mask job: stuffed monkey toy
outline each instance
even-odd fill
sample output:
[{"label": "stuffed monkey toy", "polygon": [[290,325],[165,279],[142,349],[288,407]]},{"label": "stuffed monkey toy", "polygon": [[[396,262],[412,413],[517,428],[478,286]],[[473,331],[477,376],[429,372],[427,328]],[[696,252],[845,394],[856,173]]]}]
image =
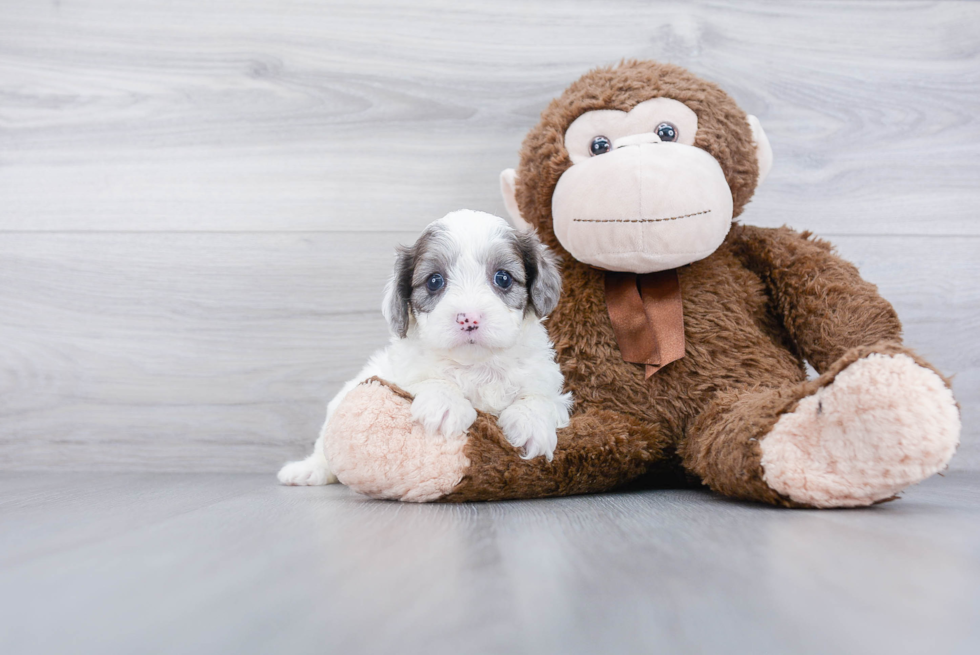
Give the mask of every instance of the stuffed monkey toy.
[{"label": "stuffed monkey toy", "polygon": [[[480,414],[464,439],[429,438],[410,418],[410,396],[379,379],[366,381],[347,396],[326,428],[324,452],[339,481],[371,496],[412,501],[467,501],[556,496],[600,492],[637,484],[672,485],[695,481],[729,497],[788,507],[853,507],[881,502],[946,467],[959,442],[960,416],[947,380],[932,366],[902,344],[901,324],[891,305],[825,242],[787,228],[764,229],[735,222],[770,168],[773,154],[757,118],[745,114],[720,88],[679,67],[647,61],[630,61],[588,72],[549,104],[521,147],[519,168],[500,175],[505,204],[514,222],[533,231],[562,258],[563,293],[546,324],[575,405],[570,425],[560,430],[553,461],[521,458],[489,415]],[[804,362],[809,362],[820,376],[808,381]]]}]

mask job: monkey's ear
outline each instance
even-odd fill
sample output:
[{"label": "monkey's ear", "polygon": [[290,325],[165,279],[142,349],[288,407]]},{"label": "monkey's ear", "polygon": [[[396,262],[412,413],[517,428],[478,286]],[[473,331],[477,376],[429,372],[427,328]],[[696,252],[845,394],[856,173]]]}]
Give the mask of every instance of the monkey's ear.
[{"label": "monkey's ear", "polygon": [[500,186],[504,204],[507,212],[511,219],[512,224],[519,230],[530,230],[534,229],[530,225],[521,215],[519,207],[516,198],[516,188],[517,178],[515,169],[506,169],[500,173]]},{"label": "monkey's ear", "polygon": [[765,133],[758,118],[753,115],[749,115],[748,120],[752,133],[753,144],[756,150],[759,172],[757,183],[757,187],[762,184],[771,169],[773,161],[773,153],[768,138]]},{"label": "monkey's ear", "polygon": [[398,247],[397,251],[396,260],[392,274],[385,288],[384,299],[382,305],[382,312],[389,325],[391,332],[401,338],[406,338],[409,322],[409,301],[412,290],[412,278],[414,273],[415,259],[415,248]]}]

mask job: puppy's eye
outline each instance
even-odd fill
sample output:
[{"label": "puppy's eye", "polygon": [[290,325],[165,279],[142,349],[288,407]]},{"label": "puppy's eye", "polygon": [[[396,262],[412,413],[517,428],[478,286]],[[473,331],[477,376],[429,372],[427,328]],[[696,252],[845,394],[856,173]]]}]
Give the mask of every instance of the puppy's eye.
[{"label": "puppy's eye", "polygon": [[429,292],[435,292],[441,289],[446,284],[442,275],[438,273],[434,273],[427,279],[426,283],[426,287]]},{"label": "puppy's eye", "polygon": [[611,150],[611,142],[606,136],[597,136],[592,141],[590,147],[590,151],[593,156],[603,154]]},{"label": "puppy's eye", "polygon": [[677,140],[678,136],[677,128],[671,123],[667,122],[662,122],[657,127],[655,131],[662,142],[673,142]]},{"label": "puppy's eye", "polygon": [[495,272],[493,280],[495,285],[504,290],[509,289],[513,282],[511,275],[507,271],[499,270]]}]

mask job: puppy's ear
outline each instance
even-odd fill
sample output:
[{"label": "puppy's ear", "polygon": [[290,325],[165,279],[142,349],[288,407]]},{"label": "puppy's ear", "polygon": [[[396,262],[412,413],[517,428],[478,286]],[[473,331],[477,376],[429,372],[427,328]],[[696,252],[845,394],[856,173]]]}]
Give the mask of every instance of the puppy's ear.
[{"label": "puppy's ear", "polygon": [[562,281],[557,258],[538,238],[533,231],[515,231],[515,237],[523,260],[527,282],[527,288],[531,307],[537,316],[543,318],[552,312],[557,305],[561,292]]},{"label": "puppy's ear", "polygon": [[399,246],[396,251],[396,259],[393,271],[385,289],[385,294],[382,306],[382,312],[389,325],[391,332],[401,338],[405,338],[408,330],[410,309],[409,302],[412,291],[412,282],[416,257],[415,248]]}]

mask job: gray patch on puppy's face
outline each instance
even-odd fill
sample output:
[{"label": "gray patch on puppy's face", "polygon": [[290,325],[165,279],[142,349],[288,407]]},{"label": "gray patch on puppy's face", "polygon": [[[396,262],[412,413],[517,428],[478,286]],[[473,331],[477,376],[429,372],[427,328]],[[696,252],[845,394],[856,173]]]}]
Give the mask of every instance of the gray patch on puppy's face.
[{"label": "gray patch on puppy's face", "polygon": [[[459,253],[458,247],[444,227],[437,225],[430,225],[419,238],[415,244],[416,252],[415,264],[411,279],[411,285],[409,298],[411,310],[418,313],[427,313],[432,311],[438,303],[450,283],[449,272]],[[426,284],[434,274],[442,275],[443,286],[435,291],[430,291]]]},{"label": "gray patch on puppy's face", "polygon": [[401,338],[405,338],[408,330],[410,312],[429,312],[437,303],[442,290],[434,294],[428,292],[425,283],[432,274],[438,272],[445,276],[453,259],[451,242],[442,226],[429,225],[412,246],[399,246],[396,251],[396,260],[393,272],[387,287],[383,311],[392,332]]},{"label": "gray patch on puppy's face", "polygon": [[[517,311],[525,311],[528,305],[527,276],[524,259],[514,231],[508,230],[505,236],[500,240],[490,245],[487,254],[486,274],[490,286],[498,297],[510,308]],[[503,289],[494,282],[495,275],[501,269],[511,276],[513,284],[507,289]]]}]

